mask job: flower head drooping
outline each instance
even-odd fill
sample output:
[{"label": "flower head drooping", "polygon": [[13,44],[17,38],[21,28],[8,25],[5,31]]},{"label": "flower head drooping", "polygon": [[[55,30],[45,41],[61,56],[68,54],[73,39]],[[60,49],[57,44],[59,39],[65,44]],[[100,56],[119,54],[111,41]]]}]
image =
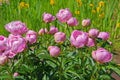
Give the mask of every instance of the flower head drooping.
[{"label": "flower head drooping", "polygon": [[95,59],[97,62],[102,63],[110,62],[112,59],[112,54],[110,52],[103,48],[101,48],[97,49],[97,50],[92,52],[92,56],[94,60]]},{"label": "flower head drooping", "polygon": [[49,52],[52,57],[58,57],[60,54],[60,48],[56,46],[49,46],[48,49]]}]

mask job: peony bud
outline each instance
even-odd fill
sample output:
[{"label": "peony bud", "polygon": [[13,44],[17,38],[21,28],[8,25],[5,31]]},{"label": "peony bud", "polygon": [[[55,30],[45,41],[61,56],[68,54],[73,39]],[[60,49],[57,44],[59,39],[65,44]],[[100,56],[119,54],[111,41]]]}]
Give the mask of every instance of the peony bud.
[{"label": "peony bud", "polygon": [[84,19],[82,22],[82,26],[87,27],[88,25],[89,27],[91,23],[90,19]]},{"label": "peony bud", "polygon": [[78,24],[78,22],[76,18],[72,17],[67,21],[67,24],[70,26],[77,26]]},{"label": "peony bud", "polygon": [[35,31],[31,30],[29,30],[26,34],[26,35],[25,39],[31,44],[35,43],[37,40],[37,33]]},{"label": "peony bud", "polygon": [[95,59],[97,62],[102,63],[110,62],[112,59],[112,54],[105,49],[104,48],[101,48],[97,49],[97,50],[92,52],[92,56],[94,60]]},{"label": "peony bud", "polygon": [[49,46],[48,49],[49,52],[52,57],[58,57],[60,54],[60,48],[56,46]]},{"label": "peony bud", "polygon": [[66,39],[66,37],[65,33],[61,32],[57,32],[56,34],[55,32],[54,38],[56,43],[63,43]]},{"label": "peony bud", "polygon": [[98,38],[101,38],[103,40],[108,40],[109,38],[109,33],[107,32],[100,32],[98,36]]},{"label": "peony bud", "polygon": [[99,30],[95,29],[90,29],[88,33],[91,38],[96,38],[98,36],[99,32]]},{"label": "peony bud", "polygon": [[55,20],[56,19],[54,15],[53,17],[52,15],[48,13],[44,13],[43,16],[43,20],[45,23],[49,23]]},{"label": "peony bud", "polygon": [[15,77],[19,76],[19,73],[17,72],[16,71],[13,75],[13,77]]},{"label": "peony bud", "polygon": [[49,32],[49,34],[56,34],[54,33],[58,32],[58,28],[54,27],[56,26],[51,26]]}]

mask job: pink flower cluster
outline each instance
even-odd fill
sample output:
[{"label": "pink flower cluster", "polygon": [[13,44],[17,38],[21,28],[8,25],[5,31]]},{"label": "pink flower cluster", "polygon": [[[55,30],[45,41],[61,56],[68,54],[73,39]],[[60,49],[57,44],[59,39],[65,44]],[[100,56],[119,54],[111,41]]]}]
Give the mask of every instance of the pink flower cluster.
[{"label": "pink flower cluster", "polygon": [[[87,32],[81,31],[79,30],[75,30],[71,33],[70,40],[71,45],[77,48],[81,48],[86,46],[88,47],[92,47],[96,46],[97,42],[95,41],[99,38],[100,38],[105,41],[107,41],[109,38],[110,37],[108,32],[101,32],[97,29],[91,29]],[[78,22],[76,18],[71,16],[73,15],[72,14],[68,8],[64,9],[60,9],[58,13],[56,14],[56,18],[50,14],[48,13],[44,13],[43,17],[43,21],[46,23],[48,23],[53,21],[57,18],[58,21],[62,23],[66,23],[70,26],[77,26],[78,24]],[[54,39],[56,43],[61,43],[65,42],[66,38],[66,34],[62,32],[58,31],[58,30],[55,26],[51,26],[49,30],[45,29],[47,28],[43,29],[43,28],[38,31],[39,35],[42,35],[46,33],[54,35]],[[98,50],[92,52],[92,55],[93,59],[94,59],[100,63],[103,63],[111,61],[112,57],[112,54],[105,49],[104,48],[101,48],[97,49]],[[56,46],[49,46],[48,49],[49,52],[52,57],[58,57],[60,54],[60,48]],[[90,19],[84,19],[82,22],[82,26],[85,27],[90,26],[91,22]]]},{"label": "pink flower cluster", "polygon": [[59,10],[59,11],[56,15],[56,17],[51,15],[52,14],[47,13],[44,13],[43,16],[43,20],[45,23],[49,23],[53,21],[57,18],[61,23],[66,23],[70,26],[77,26],[79,24],[78,21],[75,17],[72,17],[72,14],[68,8],[64,9]]},{"label": "pink flower cluster", "polygon": [[[41,28],[38,33],[39,35],[43,35],[47,33],[47,34],[51,34],[54,35],[54,39],[56,43],[60,43],[60,44],[64,42],[66,39],[66,34],[62,32],[60,32],[57,30],[59,29],[54,26],[51,26],[49,31],[45,28],[46,29]],[[60,48],[56,46],[49,46],[48,49],[49,52],[52,57],[58,57],[60,54]]]},{"label": "pink flower cluster", "polygon": [[[96,41],[95,40],[97,39],[95,38],[100,38],[105,41],[109,39],[109,33],[107,32],[99,32],[99,30],[95,29],[90,29],[88,33],[82,31],[76,30],[74,30],[71,34],[70,40],[71,44],[77,48],[81,48],[85,46],[92,47],[96,45],[96,42],[95,44]],[[101,63],[105,63],[111,61],[112,57],[112,54],[105,49],[104,48],[101,48],[97,49],[98,50],[92,52],[92,56],[94,60],[95,59],[97,62]]]},{"label": "pink flower cluster", "polygon": [[79,24],[76,18],[71,16],[73,15],[72,14],[68,8],[64,9],[59,10],[59,11],[56,15],[57,19],[62,23],[66,23],[70,26],[77,26]]},{"label": "pink flower cluster", "polygon": [[[27,43],[32,44],[36,42],[37,38],[37,34],[36,32],[32,30],[28,30],[28,29],[25,24],[20,21],[13,21],[5,25],[6,30],[10,32],[9,36],[7,37],[6,37],[2,35],[0,35],[0,58],[1,56],[0,61],[0,65],[2,65],[6,63],[8,59],[9,58],[13,58],[19,53],[23,52],[27,47]],[[24,34],[26,34],[24,38],[22,35]]]}]

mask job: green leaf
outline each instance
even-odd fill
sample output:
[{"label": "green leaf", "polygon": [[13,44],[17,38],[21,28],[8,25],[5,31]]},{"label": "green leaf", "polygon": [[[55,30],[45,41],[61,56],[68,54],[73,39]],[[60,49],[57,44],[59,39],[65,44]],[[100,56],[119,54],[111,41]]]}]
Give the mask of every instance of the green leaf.
[{"label": "green leaf", "polygon": [[22,63],[22,59],[20,59],[14,63],[14,66],[17,66],[21,64]]},{"label": "green leaf", "polygon": [[110,75],[100,75],[100,80],[111,80],[111,79]]},{"label": "green leaf", "polygon": [[27,80],[23,78],[25,77],[22,76],[19,76],[15,77],[15,80]]},{"label": "green leaf", "polygon": [[110,66],[107,67],[112,70],[120,76],[120,67],[110,65]]},{"label": "green leaf", "polygon": [[0,80],[4,79],[8,80],[6,79],[10,79],[10,76],[5,76],[7,75],[3,76],[0,76]]},{"label": "green leaf", "polygon": [[49,55],[46,53],[42,53],[38,54],[38,57],[41,59],[51,59],[50,55]]},{"label": "green leaf", "polygon": [[69,70],[68,71],[68,72],[76,76],[80,79],[79,73],[78,75],[76,72]]}]

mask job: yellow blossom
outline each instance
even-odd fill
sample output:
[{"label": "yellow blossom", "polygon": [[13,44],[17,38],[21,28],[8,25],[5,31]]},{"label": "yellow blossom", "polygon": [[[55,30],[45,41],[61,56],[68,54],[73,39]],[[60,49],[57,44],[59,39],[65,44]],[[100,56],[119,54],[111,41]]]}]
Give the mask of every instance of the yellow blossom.
[{"label": "yellow blossom", "polygon": [[82,2],[77,4],[80,6],[82,6]]},{"label": "yellow blossom", "polygon": [[80,14],[80,11],[76,10],[78,11],[75,11],[75,15],[76,13],[77,15]]},{"label": "yellow blossom", "polygon": [[90,6],[91,7],[93,7],[95,5],[91,3]]},{"label": "yellow blossom", "polygon": [[116,24],[116,28],[120,28],[120,22]]},{"label": "yellow blossom", "polygon": [[82,7],[82,1],[80,0],[76,0],[76,1],[80,7],[81,5]]},{"label": "yellow blossom", "polygon": [[104,2],[102,1],[100,1],[98,5],[100,6],[98,7],[100,7],[104,6]]},{"label": "yellow blossom", "polygon": [[95,11],[93,8],[92,13],[96,13],[96,9]]},{"label": "yellow blossom", "polygon": [[96,10],[98,13],[100,12],[101,8],[99,7],[97,7]]},{"label": "yellow blossom", "polygon": [[54,0],[50,0],[50,5],[54,5],[55,3],[55,1]]},{"label": "yellow blossom", "polygon": [[20,2],[19,5],[20,8],[29,8],[29,4],[28,4],[24,2]]},{"label": "yellow blossom", "polygon": [[104,18],[105,15],[104,12],[100,14],[99,15],[100,18]]},{"label": "yellow blossom", "polygon": [[81,3],[81,0],[76,0],[76,2]]}]

